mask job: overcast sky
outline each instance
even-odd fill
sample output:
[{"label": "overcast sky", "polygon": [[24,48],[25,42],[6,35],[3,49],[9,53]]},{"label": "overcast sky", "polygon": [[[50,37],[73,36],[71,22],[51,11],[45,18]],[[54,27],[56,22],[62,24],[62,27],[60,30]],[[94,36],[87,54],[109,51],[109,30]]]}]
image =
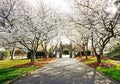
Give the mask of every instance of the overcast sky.
[{"label": "overcast sky", "polygon": [[[54,9],[55,9],[62,12],[70,12],[70,5],[68,5],[68,0],[41,0],[42,1],[46,3],[46,5],[47,5],[53,8]],[[37,8],[37,7],[39,4],[38,3],[40,0],[26,0],[26,2],[27,2],[35,8]]]}]

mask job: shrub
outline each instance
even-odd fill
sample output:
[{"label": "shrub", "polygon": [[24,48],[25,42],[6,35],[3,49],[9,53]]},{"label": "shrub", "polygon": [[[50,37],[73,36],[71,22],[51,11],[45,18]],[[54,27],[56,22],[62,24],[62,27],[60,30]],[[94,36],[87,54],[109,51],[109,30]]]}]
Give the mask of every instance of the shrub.
[{"label": "shrub", "polygon": [[108,56],[112,59],[116,59],[120,60],[120,45],[116,47],[109,53],[106,55]]},{"label": "shrub", "polygon": [[40,58],[45,56],[45,52],[43,51],[37,51],[36,54],[36,58]]},{"label": "shrub", "polygon": [[2,57],[1,58],[2,60],[7,59],[10,55],[10,51],[7,50],[7,51],[2,52]]},{"label": "shrub", "polygon": [[[40,58],[45,56],[45,52],[43,51],[37,51],[36,54],[35,58]],[[31,57],[31,52],[28,52],[27,54],[27,58],[30,59]]]}]

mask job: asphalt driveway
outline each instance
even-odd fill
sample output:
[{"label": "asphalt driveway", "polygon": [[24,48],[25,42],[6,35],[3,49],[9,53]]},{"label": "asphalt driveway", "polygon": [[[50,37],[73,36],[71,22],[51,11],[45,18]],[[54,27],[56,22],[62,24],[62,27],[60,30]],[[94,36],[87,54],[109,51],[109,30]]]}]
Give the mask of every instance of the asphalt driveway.
[{"label": "asphalt driveway", "polygon": [[77,60],[73,58],[58,58],[58,59],[52,62],[46,66],[39,69],[33,73],[18,80],[17,80],[11,84],[117,84],[115,83],[111,80],[95,71],[95,70],[87,66],[81,62],[80,62]]}]

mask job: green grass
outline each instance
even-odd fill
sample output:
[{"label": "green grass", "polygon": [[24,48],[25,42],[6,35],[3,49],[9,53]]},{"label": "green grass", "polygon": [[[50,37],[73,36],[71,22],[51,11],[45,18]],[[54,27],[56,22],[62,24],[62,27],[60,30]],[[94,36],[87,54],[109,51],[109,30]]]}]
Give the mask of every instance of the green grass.
[{"label": "green grass", "polygon": [[36,69],[36,67],[29,67],[27,68],[6,68],[0,69],[0,84],[4,84],[9,81],[15,79],[15,78],[20,76],[25,73],[29,72]]},{"label": "green grass", "polygon": [[[0,60],[0,84],[6,84],[7,82],[7,84],[12,80],[18,78],[16,77],[21,77],[23,74],[28,73],[38,68],[37,66],[35,67],[36,66],[31,66],[24,68],[11,68],[11,67],[22,64],[26,64],[26,63],[30,62],[30,59],[22,59],[20,60]],[[43,58],[39,58],[41,59],[34,59],[37,61],[41,61],[45,59]]]},{"label": "green grass", "polygon": [[20,76],[25,73],[29,72],[36,69],[36,67],[32,67],[22,68],[11,68],[11,67],[16,65],[23,64],[30,62],[30,60],[29,59],[25,59],[23,60],[0,60],[0,84],[4,84],[9,81],[15,79],[15,78]]},{"label": "green grass", "polygon": [[29,59],[26,59],[22,60],[0,60],[0,69],[4,68],[8,68],[16,65],[23,64],[30,62],[30,60]]},{"label": "green grass", "polygon": [[96,60],[95,58],[90,58],[92,59],[89,59],[83,62],[86,64],[94,63]]},{"label": "green grass", "polygon": [[97,67],[97,69],[95,70],[97,70],[112,78],[119,82],[120,82],[120,64],[116,65],[115,67],[109,68]]},{"label": "green grass", "polygon": [[[95,69],[100,72],[101,72],[110,77],[119,82],[120,82],[120,64],[118,64],[116,60],[113,60],[110,59],[106,60],[101,60],[101,62],[110,63],[117,65],[115,66],[110,68],[106,68],[100,67],[100,66]],[[88,60],[83,61],[83,63],[88,64],[95,63],[96,61],[96,57],[89,56]],[[82,57],[82,59],[85,59],[85,57]]]}]

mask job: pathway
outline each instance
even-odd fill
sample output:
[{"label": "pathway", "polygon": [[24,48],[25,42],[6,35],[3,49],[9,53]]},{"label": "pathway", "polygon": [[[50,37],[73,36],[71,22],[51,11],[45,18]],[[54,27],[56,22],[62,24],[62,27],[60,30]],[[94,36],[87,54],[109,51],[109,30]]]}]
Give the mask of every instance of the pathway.
[{"label": "pathway", "polygon": [[94,70],[85,65],[81,62],[80,62],[77,60],[73,58],[65,58],[59,59],[58,57],[58,59],[44,67],[43,67],[40,69],[39,69],[33,73],[18,80],[11,84],[117,84],[115,83],[109,79],[100,74]]}]

